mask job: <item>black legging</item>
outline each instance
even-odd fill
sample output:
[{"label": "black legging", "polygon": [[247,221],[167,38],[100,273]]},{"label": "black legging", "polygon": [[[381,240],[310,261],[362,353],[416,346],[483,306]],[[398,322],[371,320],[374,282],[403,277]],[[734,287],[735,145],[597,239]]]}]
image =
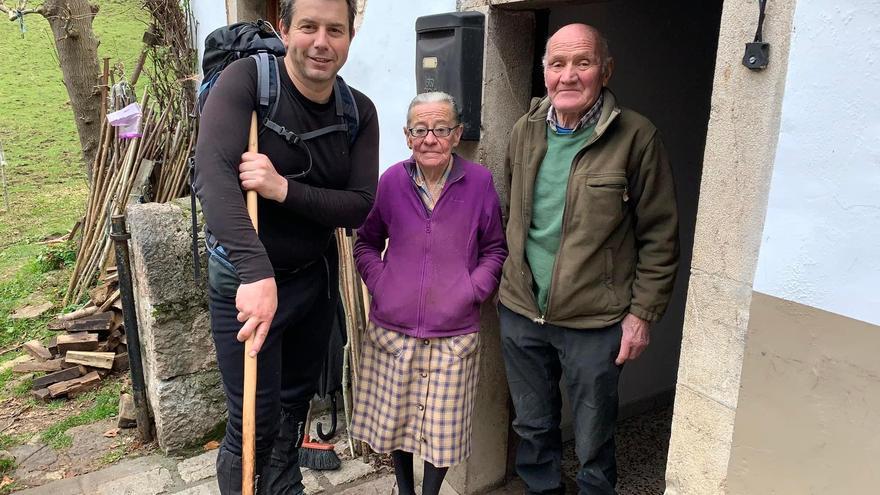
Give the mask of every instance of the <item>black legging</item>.
[{"label": "black legging", "polygon": [[[415,486],[413,468],[413,454],[399,450],[392,451],[392,456],[399,495],[415,495]],[[439,468],[427,461],[424,461],[424,472],[422,490],[422,495],[438,495],[443,481],[448,470],[447,467]]]},{"label": "black legging", "polygon": [[[298,443],[310,400],[316,391],[317,381],[329,343],[329,336],[338,301],[335,242],[324,259],[320,259],[295,274],[275,277],[278,290],[278,307],[266,340],[259,355],[256,406],[256,454],[258,466],[262,466],[262,485],[272,493],[278,486],[291,487],[297,483],[291,467],[296,464]],[[209,286],[212,331],[228,406],[228,421],[222,449],[223,455],[230,456],[229,465],[240,465],[241,445],[244,344],[236,341],[236,335],[242,324],[236,320],[235,295],[236,285],[225,287],[217,283],[222,277],[218,276]],[[240,484],[240,468],[232,468],[233,485]],[[222,494],[237,493],[235,485],[228,490],[221,485]]]}]

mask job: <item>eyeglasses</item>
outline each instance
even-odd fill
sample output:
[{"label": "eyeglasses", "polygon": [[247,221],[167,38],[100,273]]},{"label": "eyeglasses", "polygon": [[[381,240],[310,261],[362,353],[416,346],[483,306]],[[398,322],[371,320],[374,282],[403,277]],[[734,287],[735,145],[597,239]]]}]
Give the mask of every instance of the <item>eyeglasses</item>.
[{"label": "eyeglasses", "polygon": [[457,125],[452,127],[437,127],[432,129],[421,127],[409,128],[408,131],[411,136],[417,138],[423,138],[427,136],[429,132],[433,133],[436,138],[445,138],[450,136],[454,130],[461,126]]}]

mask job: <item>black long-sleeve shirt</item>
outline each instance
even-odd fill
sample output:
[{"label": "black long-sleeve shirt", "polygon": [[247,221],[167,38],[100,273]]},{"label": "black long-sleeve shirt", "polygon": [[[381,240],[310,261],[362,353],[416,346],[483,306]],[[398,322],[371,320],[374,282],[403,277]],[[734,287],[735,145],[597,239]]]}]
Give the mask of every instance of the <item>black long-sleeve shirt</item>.
[{"label": "black long-sleeve shirt", "polygon": [[[368,97],[352,88],[359,115],[359,131],[353,145],[346,131],[334,132],[306,141],[312,156],[312,171],[300,179],[289,179],[287,196],[283,204],[260,197],[258,215],[259,237],[254,230],[246,210],[245,197],[238,178],[241,156],[246,150],[252,111],[256,108],[256,65],[253,59],[247,58],[235,62],[225,69],[213,88],[202,112],[196,151],[196,188],[208,229],[228,252],[242,282],[248,283],[273,276],[277,272],[292,270],[320,258],[332,240],[333,230],[337,227],[357,228],[364,221],[373,203],[378,175],[378,147],[379,129],[376,109]],[[334,96],[326,103],[316,103],[306,98],[297,90],[279,58],[281,91],[274,121],[299,134],[340,123],[335,111]],[[261,128],[258,151],[268,156],[279,174],[286,176],[301,173],[309,165],[306,153],[270,130]]]}]

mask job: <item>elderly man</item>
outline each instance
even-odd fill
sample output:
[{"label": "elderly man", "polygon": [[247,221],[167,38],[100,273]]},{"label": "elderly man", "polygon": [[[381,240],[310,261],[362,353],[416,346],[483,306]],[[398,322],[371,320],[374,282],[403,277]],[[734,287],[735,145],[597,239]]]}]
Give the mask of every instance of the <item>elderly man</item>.
[{"label": "elderly man", "polygon": [[616,475],[614,429],[617,412],[619,372],[626,361],[636,359],[649,343],[649,326],[661,317],[669,301],[677,266],[677,218],[673,179],[657,129],[641,115],[619,106],[613,93],[605,87],[614,68],[605,39],[595,28],[578,23],[562,27],[548,39],[543,64],[547,97],[537,101],[512,129],[506,164],[509,193],[506,219],[509,255],[503,267],[499,308],[504,359],[516,417],[512,425],[521,439],[516,460],[517,471],[531,494],[562,493],[559,378],[564,377],[573,412],[577,454],[581,465],[576,479],[581,494],[615,494]]}]

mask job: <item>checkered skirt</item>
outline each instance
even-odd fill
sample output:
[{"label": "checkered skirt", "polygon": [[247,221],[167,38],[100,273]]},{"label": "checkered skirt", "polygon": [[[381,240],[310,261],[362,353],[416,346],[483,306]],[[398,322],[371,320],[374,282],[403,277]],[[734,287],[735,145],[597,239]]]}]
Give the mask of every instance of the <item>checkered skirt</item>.
[{"label": "checkered skirt", "polygon": [[367,442],[375,452],[387,453],[396,450],[414,453],[437,467],[448,467],[465,460],[471,452],[472,417],[478,380],[480,338],[478,333],[443,338],[421,339],[379,327],[370,322],[363,342],[359,380],[355,392],[355,401],[350,433],[353,438]]}]

